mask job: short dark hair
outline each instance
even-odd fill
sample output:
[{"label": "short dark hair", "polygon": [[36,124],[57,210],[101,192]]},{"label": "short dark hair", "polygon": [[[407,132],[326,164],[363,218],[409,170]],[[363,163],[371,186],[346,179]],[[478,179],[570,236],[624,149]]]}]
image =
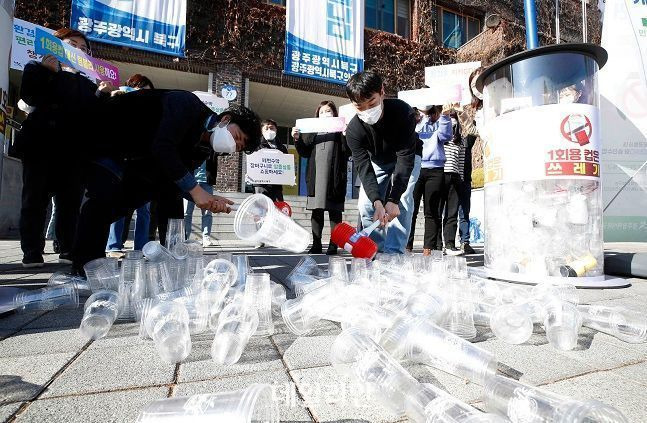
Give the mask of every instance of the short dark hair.
[{"label": "short dark hair", "polygon": [[133,88],[137,88],[140,89],[148,87],[151,89],[155,89],[155,88],[151,80],[147,77],[143,75],[139,74],[133,74],[126,82],[126,86]]},{"label": "short dark hair", "polygon": [[321,108],[325,106],[329,106],[332,110],[333,112],[333,116],[337,117],[338,115],[337,107],[333,101],[326,100],[321,102],[317,108],[315,113],[315,117],[319,118],[319,112]]},{"label": "short dark hair", "polygon": [[57,38],[63,40],[74,37],[79,37],[83,39],[88,47],[89,49],[91,46],[89,40],[85,34],[77,30],[72,29],[65,27],[55,31],[53,35]]},{"label": "short dark hair", "polygon": [[346,92],[349,99],[353,102],[358,103],[369,99],[373,94],[381,92],[383,87],[383,80],[381,76],[375,72],[371,71],[365,71],[354,74],[346,84]]},{"label": "short dark hair", "polygon": [[260,127],[261,125],[261,128],[266,125],[271,124],[278,128],[278,126],[277,122],[271,119],[266,119],[262,121]]},{"label": "short dark hair", "polygon": [[261,128],[260,119],[258,115],[250,109],[246,107],[237,105],[231,105],[216,117],[219,122],[224,116],[229,115],[231,118],[230,123],[236,124],[240,127],[241,131],[247,135],[247,140],[244,152],[251,153],[255,151],[259,148],[261,141]]},{"label": "short dark hair", "polygon": [[428,110],[427,110],[426,114],[430,116],[430,115],[435,114],[439,114],[442,112],[443,106],[441,105],[434,105]]}]

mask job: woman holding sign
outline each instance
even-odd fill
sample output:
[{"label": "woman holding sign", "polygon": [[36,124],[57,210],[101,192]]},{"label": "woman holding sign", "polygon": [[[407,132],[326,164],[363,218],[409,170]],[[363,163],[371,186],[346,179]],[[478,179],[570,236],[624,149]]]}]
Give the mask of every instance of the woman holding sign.
[{"label": "woman holding sign", "polygon": [[[292,133],[298,153],[307,159],[306,181],[308,194],[307,203],[307,209],[312,211],[311,223],[313,238],[313,244],[309,254],[322,254],[322,236],[324,221],[324,212],[328,211],[332,231],[336,225],[342,221],[347,185],[347,164],[350,154],[344,137],[341,132],[321,133],[300,133],[299,129],[293,128]],[[316,110],[315,118],[338,117],[336,105],[331,101],[322,101]],[[333,255],[337,253],[337,246],[330,241],[326,254]]]}]

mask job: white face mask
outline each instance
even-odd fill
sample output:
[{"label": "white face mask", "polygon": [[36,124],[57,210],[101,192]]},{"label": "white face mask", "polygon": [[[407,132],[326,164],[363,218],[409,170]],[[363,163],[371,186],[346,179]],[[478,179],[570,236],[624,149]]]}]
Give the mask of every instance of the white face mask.
[{"label": "white face mask", "polygon": [[277,132],[273,130],[264,130],[263,133],[264,138],[269,141],[273,141],[276,138]]},{"label": "white face mask", "polygon": [[210,140],[212,148],[216,152],[230,154],[236,152],[236,143],[231,132],[227,128],[228,124],[221,128],[220,125],[216,125],[211,134]]},{"label": "white face mask", "polygon": [[370,125],[372,125],[378,122],[382,114],[382,102],[380,104],[370,109],[363,111],[358,112],[358,117],[364,122]]}]

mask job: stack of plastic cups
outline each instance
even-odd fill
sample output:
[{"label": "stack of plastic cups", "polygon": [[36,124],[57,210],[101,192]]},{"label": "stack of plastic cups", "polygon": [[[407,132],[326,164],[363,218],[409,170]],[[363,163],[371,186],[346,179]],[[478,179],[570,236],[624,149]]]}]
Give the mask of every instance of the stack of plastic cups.
[{"label": "stack of plastic cups", "polygon": [[143,299],[146,291],[143,268],[144,262],[142,251],[128,251],[122,263],[120,281],[118,290],[120,303],[118,320],[132,320],[135,316],[133,305],[139,300]]},{"label": "stack of plastic cups", "polygon": [[161,302],[150,309],[146,316],[144,324],[148,335],[154,340],[156,348],[163,361],[170,363],[178,363],[185,359],[191,352],[191,340],[189,326],[189,317],[184,305],[176,302]]},{"label": "stack of plastic cups", "polygon": [[13,299],[13,305],[16,310],[20,312],[26,312],[49,311],[59,308],[70,309],[76,309],[79,304],[79,298],[78,291],[73,284],[65,284],[63,285],[48,286],[44,288],[17,293]]},{"label": "stack of plastic cups", "polygon": [[66,284],[70,284],[74,286],[80,293],[83,291],[91,291],[90,287],[86,279],[78,276],[73,276],[61,272],[57,272],[52,274],[47,283],[47,286],[56,286]]},{"label": "stack of plastic cups", "polygon": [[581,423],[595,422],[614,423],[629,423],[622,413],[616,409],[595,400],[587,400],[583,401],[568,398],[500,376],[496,376],[488,381],[486,388],[485,404],[487,409],[508,417],[513,423],[536,422],[558,422]]},{"label": "stack of plastic cups", "polygon": [[208,297],[201,292],[199,293],[174,299],[173,301],[182,304],[186,310],[189,318],[188,322],[189,326],[189,332],[193,335],[202,333],[206,331],[208,327],[209,306]]},{"label": "stack of plastic cups", "polygon": [[239,238],[254,244],[262,243],[297,253],[305,251],[312,240],[310,232],[299,225],[290,218],[277,209],[272,200],[262,194],[254,194],[249,197],[239,206],[234,219],[234,231]]},{"label": "stack of plastic cups", "polygon": [[201,243],[197,241],[187,241],[185,244],[188,250],[188,254],[186,260],[186,279],[183,286],[193,286],[200,287],[202,280],[204,265],[203,247]]},{"label": "stack of plastic cups", "polygon": [[611,307],[588,305],[581,305],[577,307],[582,317],[584,326],[608,334],[628,343],[642,343],[647,342],[647,316],[643,313],[621,307]]},{"label": "stack of plastic cups", "polygon": [[245,286],[245,300],[250,307],[254,307],[258,313],[259,323],[255,335],[258,336],[268,336],[274,334],[274,327],[272,313],[272,295],[270,281],[270,275],[266,273],[255,273],[247,275],[247,282]]},{"label": "stack of plastic cups", "polygon": [[327,284],[334,282],[335,280],[331,278],[319,279],[305,279],[312,277],[301,275],[297,278],[301,279],[301,283],[297,283],[294,289],[295,297],[300,297],[306,294]]},{"label": "stack of plastic cups", "polygon": [[273,281],[271,281],[271,291],[272,299],[271,298],[272,305],[272,314],[276,316],[280,316],[281,312],[281,307],[284,302],[287,301],[286,290],[284,286]]},{"label": "stack of plastic cups", "polygon": [[144,276],[146,289],[146,293],[145,297],[151,298],[163,293],[173,291],[174,285],[169,274],[168,263],[167,261],[153,261],[147,260],[144,264]]},{"label": "stack of plastic cups", "polygon": [[118,311],[118,306],[119,298],[116,292],[108,290],[103,290],[95,293],[88,298],[84,307],[84,314],[80,326],[80,331],[86,338],[96,340],[104,337],[109,331],[117,317]]},{"label": "stack of plastic cups", "polygon": [[368,273],[369,265],[369,260],[365,258],[352,258],[351,262],[350,283],[357,283],[361,284],[365,281],[368,276],[369,272]]},{"label": "stack of plastic cups", "polygon": [[[450,276],[447,287],[448,293],[445,299],[448,305],[447,312],[444,319],[441,324],[443,328],[459,336],[464,339],[472,339],[477,336],[477,332],[474,321],[474,304],[470,302],[470,298],[465,298],[469,290],[469,280],[466,278]],[[451,273],[455,275],[459,273]]]},{"label": "stack of plastic cups", "polygon": [[87,263],[83,266],[90,289],[94,292],[102,290],[111,290],[116,291],[118,290],[120,275],[118,269],[113,268],[114,261],[110,261],[104,258],[98,258]]},{"label": "stack of plastic cups", "polygon": [[231,303],[226,306],[219,315],[218,325],[211,349],[211,354],[213,359],[217,364],[224,365],[231,365],[238,362],[247,344],[258,328],[259,322],[258,314],[255,308],[246,303],[244,296],[236,296]]},{"label": "stack of plastic cups", "polygon": [[166,248],[173,254],[175,254],[176,245],[183,244],[185,240],[184,219],[168,219],[168,226],[166,238]]},{"label": "stack of plastic cups", "polygon": [[582,324],[582,319],[580,314],[575,305],[568,302],[555,299],[544,306],[544,327],[548,341],[554,348],[566,351],[574,349],[577,345],[579,332]]},{"label": "stack of plastic cups", "polygon": [[236,266],[230,261],[218,258],[211,261],[204,267],[203,271],[202,288],[208,290],[219,292],[230,287],[232,287],[238,282],[238,271]]},{"label": "stack of plastic cups", "polygon": [[281,308],[281,314],[284,321],[289,330],[293,333],[300,336],[305,335],[313,330],[318,322],[328,313],[332,311],[337,307],[343,307],[344,298],[343,294],[336,285],[328,283],[307,293],[300,297],[285,301]]},{"label": "stack of plastic cups", "polygon": [[226,288],[228,289],[214,295],[214,291],[202,291],[209,296],[209,306],[208,325],[211,330],[215,332],[218,327],[219,319],[220,315],[224,308],[234,301],[243,300],[244,293],[235,288]]},{"label": "stack of plastic cups", "polygon": [[317,262],[310,256],[303,256],[300,260],[287,276],[286,281],[290,290],[294,291],[298,285],[311,283],[319,279],[323,276],[321,271],[318,266]]},{"label": "stack of plastic cups", "polygon": [[238,278],[235,285],[233,285],[243,292],[245,288],[246,281],[248,274],[252,273],[252,268],[249,264],[248,255],[237,255],[232,258],[236,266],[238,274]]},{"label": "stack of plastic cups", "polygon": [[337,257],[331,256],[329,259],[329,263],[328,267],[329,277],[341,285],[345,285],[349,282],[349,278],[347,266],[345,258],[341,257]]},{"label": "stack of plastic cups", "polygon": [[152,423],[190,421],[204,421],[242,423],[262,422],[267,423],[279,423],[278,403],[274,400],[272,386],[265,384],[254,384],[243,390],[195,395],[188,397],[176,397],[154,401],[144,408],[137,419],[137,423]]}]

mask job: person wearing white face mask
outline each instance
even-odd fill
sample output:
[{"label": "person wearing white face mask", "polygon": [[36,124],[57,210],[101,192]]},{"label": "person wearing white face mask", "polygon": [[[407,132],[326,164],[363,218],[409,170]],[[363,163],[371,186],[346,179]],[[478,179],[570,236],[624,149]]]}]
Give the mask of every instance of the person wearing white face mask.
[{"label": "person wearing white face mask", "polygon": [[[311,223],[313,238],[313,244],[308,253],[313,254],[322,254],[322,236],[324,224],[324,211],[328,212],[331,230],[342,221],[347,185],[347,164],[350,153],[343,134],[339,132],[331,133],[313,133],[301,134],[297,128],[293,128],[292,135],[295,140],[295,145],[300,155],[307,158],[306,178],[308,195],[307,204],[307,209],[312,210]],[[315,117],[319,118],[338,117],[337,106],[331,101],[321,101],[315,112]],[[326,254],[331,255],[337,254],[337,247],[333,242],[329,242]]]},{"label": "person wearing white face mask", "polygon": [[119,122],[132,121],[132,125],[111,125],[97,131],[88,171],[86,192],[81,211],[73,253],[74,269],[80,272],[84,264],[93,259],[103,257],[110,223],[123,214],[127,208],[136,208],[152,200],[157,200],[159,219],[183,218],[183,198],[193,201],[200,209],[228,213],[233,202],[223,197],[210,194],[199,186],[193,171],[214,153],[229,154],[242,151],[250,154],[259,147],[261,134],[260,120],[254,112],[243,106],[232,106],[216,116],[194,93],[177,90],[141,90],[109,99],[98,113],[110,121]]},{"label": "person wearing white face mask", "polygon": [[377,220],[381,222],[384,229],[373,231],[371,237],[376,241],[380,252],[403,254],[407,243],[413,211],[413,191],[420,172],[421,158],[415,154],[419,135],[415,132],[416,124],[416,112],[406,103],[398,99],[385,99],[385,92],[382,78],[374,72],[366,71],[353,75],[346,84],[347,95],[357,110],[357,115],[347,124],[346,137],[358,173],[362,183],[358,205],[363,227],[367,227]]},{"label": "person wearing white face mask", "polygon": [[[276,138],[277,136],[278,124],[273,120],[267,119],[261,122],[261,127],[263,139],[261,141],[260,149],[273,149],[278,150],[285,154],[288,153],[287,148]],[[254,185],[255,193],[260,193],[265,195],[270,198],[274,202],[279,201],[283,201],[283,189],[282,185]]]}]

